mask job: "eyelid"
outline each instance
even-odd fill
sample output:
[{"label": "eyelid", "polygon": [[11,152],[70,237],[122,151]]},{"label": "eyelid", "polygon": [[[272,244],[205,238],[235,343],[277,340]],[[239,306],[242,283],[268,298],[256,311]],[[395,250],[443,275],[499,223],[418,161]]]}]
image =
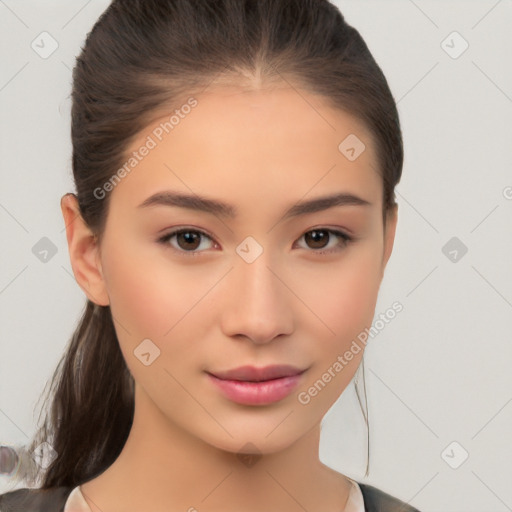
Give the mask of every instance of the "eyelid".
[{"label": "eyelid", "polygon": [[[340,252],[344,249],[351,243],[357,240],[355,236],[343,229],[325,226],[316,226],[303,231],[301,235],[297,240],[300,240],[304,235],[313,231],[325,231],[339,238],[341,241],[336,247],[328,249],[310,249],[309,252],[319,255]],[[182,226],[171,230],[157,239],[157,242],[178,253],[185,256],[197,256],[206,251],[186,251],[174,248],[169,244],[169,240],[174,236],[184,232],[194,232],[199,234],[208,238],[217,246],[219,245],[211,234],[201,228]]]},{"label": "eyelid", "polygon": [[332,248],[326,249],[317,249],[319,250],[311,249],[307,251],[316,255],[331,254],[338,253],[344,250],[347,246],[356,241],[356,237],[351,234],[346,232],[344,229],[325,226],[316,226],[304,231],[302,235],[297,239],[299,240],[307,233],[315,231],[325,231],[332,234],[342,240],[338,245]]},{"label": "eyelid", "polygon": [[203,236],[212,240],[213,244],[218,246],[218,244],[215,240],[213,236],[203,229],[197,228],[195,227],[181,226],[170,231],[158,238],[157,242],[164,245],[168,248],[181,255],[190,256],[196,256],[200,255],[203,251],[186,251],[177,249],[173,247],[169,244],[169,240],[174,236],[179,234],[183,232],[193,232],[198,233]]}]

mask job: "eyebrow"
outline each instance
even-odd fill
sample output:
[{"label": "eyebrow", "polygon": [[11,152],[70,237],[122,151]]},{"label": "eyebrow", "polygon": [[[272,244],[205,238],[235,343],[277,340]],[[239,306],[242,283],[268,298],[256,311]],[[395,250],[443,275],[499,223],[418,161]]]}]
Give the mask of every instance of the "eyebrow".
[{"label": "eyebrow", "polygon": [[[189,209],[202,211],[223,217],[233,218],[237,216],[237,211],[235,207],[223,202],[205,197],[175,192],[166,190],[156,193],[144,200],[138,207],[143,208],[153,206],[162,206],[179,207]],[[350,193],[343,192],[337,194],[319,197],[305,201],[301,201],[295,204],[288,209],[283,216],[283,220],[288,218],[317,212],[338,206],[370,206],[370,202],[360,197]]]}]

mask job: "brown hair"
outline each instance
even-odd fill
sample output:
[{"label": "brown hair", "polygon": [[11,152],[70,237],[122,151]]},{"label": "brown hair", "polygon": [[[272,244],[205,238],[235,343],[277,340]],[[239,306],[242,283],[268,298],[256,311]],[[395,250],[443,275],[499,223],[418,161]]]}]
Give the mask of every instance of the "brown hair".
[{"label": "brown hair", "polygon": [[[363,122],[372,135],[383,185],[383,217],[395,204],[394,189],[401,176],[403,161],[402,137],[396,105],[385,78],[358,31],[349,25],[337,8],[326,0],[113,0],[89,33],[73,70],[72,117],[73,172],[81,215],[93,232],[101,239],[108,210],[109,195],[100,201],[93,192],[104,185],[123,163],[130,142],[165,108],[178,105],[184,97],[198,93],[213,82],[252,87],[256,77],[262,85],[286,80],[327,99],[333,107],[344,110]],[[48,467],[37,471],[43,489],[59,486],[76,486],[97,476],[116,460],[130,432],[134,410],[134,382],[120,350],[109,306],[100,306],[88,300],[77,328],[53,375],[48,396],[51,400],[44,422],[27,448],[30,453],[43,442],[48,442],[58,455]],[[355,387],[367,426],[368,417],[362,407],[360,391]]]}]

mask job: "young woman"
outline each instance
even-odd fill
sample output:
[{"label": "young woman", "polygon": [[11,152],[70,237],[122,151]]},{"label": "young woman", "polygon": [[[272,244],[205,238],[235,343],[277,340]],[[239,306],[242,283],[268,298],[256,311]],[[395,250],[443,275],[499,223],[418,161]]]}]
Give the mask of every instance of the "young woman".
[{"label": "young woman", "polygon": [[198,511],[219,512],[320,511],[324,512],[409,511],[417,510],[371,485],[357,482],[319,462],[320,421],[356,375],[364,354],[363,333],[372,323],[380,283],[393,246],[397,217],[394,189],[402,174],[403,150],[397,108],[385,78],[357,30],[348,25],[337,8],[325,0],[114,0],[90,32],[73,72],[72,113],[73,170],[77,194],[66,194],[61,202],[73,272],[87,299],[85,312],[52,381],[51,408],[30,448],[44,457],[37,488],[23,488],[0,496],[0,509],[81,512]]}]

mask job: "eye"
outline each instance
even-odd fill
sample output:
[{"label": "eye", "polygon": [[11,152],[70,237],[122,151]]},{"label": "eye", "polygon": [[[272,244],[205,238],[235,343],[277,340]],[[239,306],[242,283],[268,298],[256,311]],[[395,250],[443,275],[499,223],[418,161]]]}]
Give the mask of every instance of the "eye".
[{"label": "eye", "polygon": [[[183,228],[173,231],[161,237],[156,241],[165,246],[171,246],[171,248],[187,256],[196,256],[203,251],[197,249],[201,247],[201,238],[205,238],[213,242],[213,239],[207,233],[196,229]],[[313,244],[314,252],[320,254],[335,252],[341,250],[349,244],[354,238],[341,231],[327,228],[316,228],[305,233],[299,240],[304,238],[308,244]],[[338,242],[325,250],[329,245],[331,234],[338,238]],[[169,242],[175,238],[175,244]],[[214,241],[213,245],[218,246]]]},{"label": "eye", "polygon": [[[327,250],[314,250],[313,252],[320,254],[335,252],[341,250],[349,244],[354,239],[342,231],[326,228],[319,227],[321,228],[316,228],[305,233],[299,240],[303,238],[308,243],[312,243],[314,249],[324,249],[328,246]],[[338,238],[338,243],[336,243],[330,247],[328,247],[332,239],[331,234]]]},{"label": "eye", "polygon": [[[204,237],[212,241],[212,238],[204,232],[199,230],[182,228],[171,232],[158,239],[158,242],[165,245],[170,245],[174,249],[189,256],[195,256],[199,254],[196,250],[201,244],[201,237]],[[173,244],[169,244],[170,240],[176,238],[177,249]]]}]

